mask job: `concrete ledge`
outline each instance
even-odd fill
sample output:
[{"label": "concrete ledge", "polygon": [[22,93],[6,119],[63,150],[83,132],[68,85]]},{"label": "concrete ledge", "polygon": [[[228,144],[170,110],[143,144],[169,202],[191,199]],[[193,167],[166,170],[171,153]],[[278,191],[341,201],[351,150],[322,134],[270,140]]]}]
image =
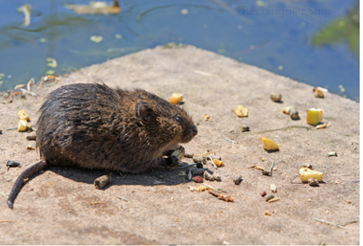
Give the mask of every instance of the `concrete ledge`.
[{"label": "concrete ledge", "polygon": [[[346,230],[313,220],[317,218],[338,224],[359,219],[359,103],[326,92],[325,99],[315,98],[310,86],[193,46],[174,49],[157,47],[88,67],[62,77],[57,85],[40,89],[33,88],[40,96],[36,98],[28,96],[26,100],[16,98],[12,104],[0,104],[0,129],[3,133],[0,137],[0,151],[2,163],[0,167],[0,192],[9,194],[16,179],[25,169],[39,160],[37,152],[25,149],[28,144],[35,146],[35,142],[29,142],[24,138],[30,134],[4,130],[17,125],[17,113],[21,108],[27,111],[35,125],[38,110],[44,97],[51,91],[64,84],[102,81],[112,87],[118,86],[126,89],[143,88],[167,99],[174,92],[184,93],[184,107],[193,117],[198,126],[199,135],[185,147],[188,152],[203,153],[210,149],[223,158],[225,166],[218,170],[223,182],[205,182],[228,191],[228,195],[237,197],[234,203],[228,203],[217,199],[206,192],[191,192],[187,186],[199,187],[194,183],[184,183],[184,179],[178,175],[179,168],[171,171],[159,170],[121,178],[114,174],[113,184],[104,190],[96,190],[93,185],[93,179],[109,172],[100,170],[84,170],[53,167],[28,182],[16,200],[14,210],[7,209],[6,196],[0,196],[0,244],[222,244],[320,244],[359,244],[359,223],[346,225]],[[294,185],[289,182],[297,173],[297,168],[304,163],[312,164],[315,169],[324,172],[325,183],[316,188],[302,184]],[[324,109],[324,122],[331,122],[330,128],[320,130],[296,128],[258,133],[262,131],[293,126],[306,126],[306,110],[313,107]],[[262,148],[259,136],[268,137],[280,146],[280,152],[268,153]],[[259,195],[264,189],[268,194],[270,184],[276,184],[277,190],[276,196],[282,200],[269,204]],[[301,120],[293,121],[280,110],[287,106],[295,106],[300,113]],[[260,171],[249,167],[253,165],[269,168],[273,160],[277,169],[272,176],[263,176]],[[240,104],[249,109],[249,117],[240,119],[231,111]],[[283,103],[273,103],[268,96],[273,90],[283,94]],[[8,159],[22,163],[21,167],[8,170],[5,165]],[[244,177],[239,187],[231,181],[238,173]],[[240,127],[247,124],[252,131],[241,133]],[[337,151],[338,157],[327,157],[328,151]],[[202,120],[205,113],[211,116],[209,121]],[[237,144],[226,141],[223,137],[233,139]],[[122,201],[115,196],[127,198],[129,202]],[[266,216],[264,211],[269,211],[272,216]],[[156,186],[155,181],[165,182]]]}]

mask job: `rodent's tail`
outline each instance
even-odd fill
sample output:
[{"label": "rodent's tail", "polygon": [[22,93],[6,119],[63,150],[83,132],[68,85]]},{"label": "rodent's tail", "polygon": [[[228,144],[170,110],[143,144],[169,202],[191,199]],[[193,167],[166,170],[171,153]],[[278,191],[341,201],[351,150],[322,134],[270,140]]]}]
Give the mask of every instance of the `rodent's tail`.
[{"label": "rodent's tail", "polygon": [[14,201],[19,193],[24,183],[33,175],[39,172],[44,169],[48,166],[48,162],[45,160],[43,160],[25,170],[18,178],[15,183],[9,196],[7,203],[9,207],[9,208],[13,209],[13,205]]}]

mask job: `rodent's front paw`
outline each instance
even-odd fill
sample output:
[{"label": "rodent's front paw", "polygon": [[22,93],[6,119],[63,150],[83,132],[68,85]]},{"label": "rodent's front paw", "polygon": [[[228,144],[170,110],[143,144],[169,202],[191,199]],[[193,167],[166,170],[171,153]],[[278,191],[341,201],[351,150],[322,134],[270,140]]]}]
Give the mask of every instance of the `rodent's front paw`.
[{"label": "rodent's front paw", "polygon": [[164,158],[163,162],[162,164],[169,167],[174,167],[179,165],[179,161],[177,157],[173,156],[169,156],[171,157]]},{"label": "rodent's front paw", "polygon": [[163,156],[167,156],[169,157],[173,155],[174,157],[174,155],[177,156],[179,151],[180,154],[181,152],[184,157],[185,152],[185,148],[181,145],[180,145],[178,146],[174,149],[170,149],[163,152]]},{"label": "rodent's front paw", "polygon": [[181,145],[180,145],[174,150],[178,150],[181,154],[182,152],[184,156],[185,152],[185,148]]}]

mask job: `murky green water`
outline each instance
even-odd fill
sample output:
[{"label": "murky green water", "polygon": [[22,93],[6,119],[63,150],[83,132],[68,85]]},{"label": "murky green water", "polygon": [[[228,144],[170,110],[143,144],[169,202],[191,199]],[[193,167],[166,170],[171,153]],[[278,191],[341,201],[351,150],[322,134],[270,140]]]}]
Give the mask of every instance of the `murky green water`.
[{"label": "murky green water", "polygon": [[[297,80],[309,84],[328,88],[332,92],[359,101],[359,17],[357,0],[303,1],[276,0],[266,1],[247,0],[243,1],[223,0],[198,1],[184,0],[155,0],[151,1],[127,0],[120,2],[123,11],[116,15],[80,15],[65,7],[64,4],[88,4],[89,1],[54,0],[44,1],[12,1],[0,0],[0,74],[0,92],[20,84],[27,83],[32,77],[38,80],[45,74],[51,72],[58,74],[69,72],[91,64],[102,62],[109,59],[171,42],[191,44],[201,48],[207,49]],[[24,15],[16,10],[27,2],[32,8],[30,26],[23,26]],[[48,66],[47,58],[55,58],[57,67]],[[101,36],[103,40],[97,43],[91,40],[91,36]]]}]

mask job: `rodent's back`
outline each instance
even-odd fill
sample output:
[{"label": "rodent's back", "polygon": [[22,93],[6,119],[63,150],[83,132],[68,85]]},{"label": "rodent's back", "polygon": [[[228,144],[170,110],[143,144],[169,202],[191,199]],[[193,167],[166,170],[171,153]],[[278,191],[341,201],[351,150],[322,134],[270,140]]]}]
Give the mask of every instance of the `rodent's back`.
[{"label": "rodent's back", "polygon": [[102,168],[120,171],[133,172],[140,172],[158,165],[163,154],[166,150],[174,148],[180,143],[187,143],[197,134],[197,130],[192,120],[184,110],[154,95],[143,90],[129,91],[118,89],[112,89],[103,84],[72,84],[61,87],[50,93],[40,110],[41,114],[37,124],[37,145],[43,158],[55,165],[75,165],[85,168]]}]

